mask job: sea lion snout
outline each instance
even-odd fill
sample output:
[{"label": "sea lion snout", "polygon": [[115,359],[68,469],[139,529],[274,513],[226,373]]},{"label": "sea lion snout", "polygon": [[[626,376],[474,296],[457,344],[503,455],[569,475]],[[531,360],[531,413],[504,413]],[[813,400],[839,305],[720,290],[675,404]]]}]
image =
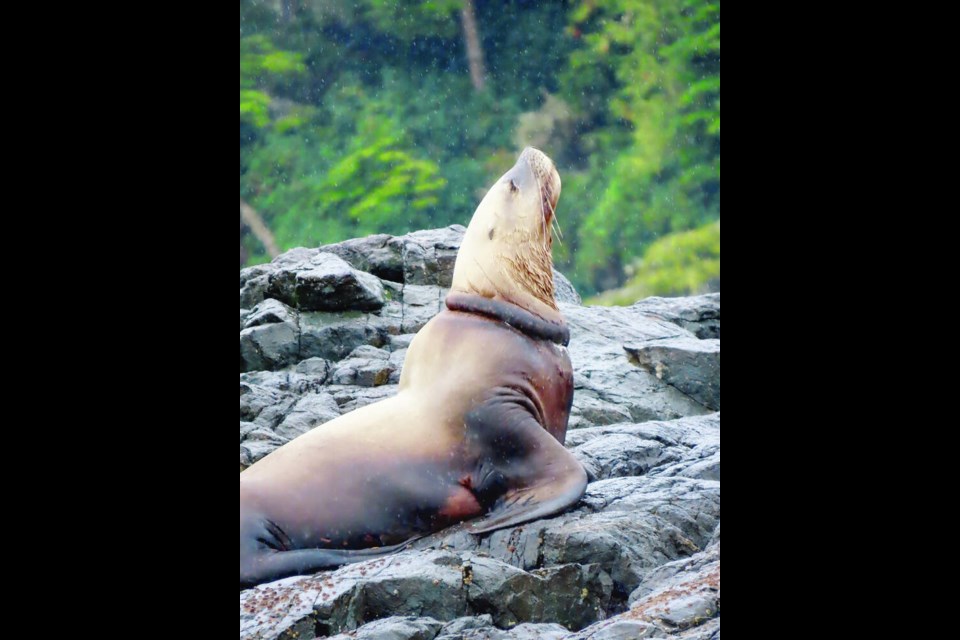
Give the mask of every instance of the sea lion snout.
[{"label": "sea lion snout", "polygon": [[528,147],[520,155],[514,166],[493,185],[475,212],[460,249],[454,273],[452,290],[493,299],[507,300],[544,318],[553,318],[559,314],[554,297],[552,250],[554,231],[560,236],[556,213],[562,187],[559,174],[552,160],[542,152]]},{"label": "sea lion snout", "polygon": [[552,170],[556,170],[553,162],[544,152],[532,147],[527,147],[520,156],[520,160],[528,162],[533,167],[539,167],[544,175]]},{"label": "sea lion snout", "polygon": [[532,178],[540,190],[544,205],[544,212],[547,218],[552,218],[558,204],[562,188],[562,183],[554,162],[543,152],[532,147],[527,147],[520,156],[517,166],[532,172]]}]

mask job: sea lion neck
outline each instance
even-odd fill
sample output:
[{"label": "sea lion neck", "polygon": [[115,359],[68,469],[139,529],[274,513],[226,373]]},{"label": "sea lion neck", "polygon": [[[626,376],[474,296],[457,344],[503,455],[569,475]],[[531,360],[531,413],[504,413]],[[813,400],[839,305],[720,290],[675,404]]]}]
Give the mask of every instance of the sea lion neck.
[{"label": "sea lion neck", "polygon": [[559,320],[547,320],[519,306],[506,301],[489,298],[474,294],[451,292],[447,298],[446,305],[449,310],[481,315],[501,321],[515,329],[536,340],[546,340],[562,346],[569,346],[571,332],[561,316]]}]

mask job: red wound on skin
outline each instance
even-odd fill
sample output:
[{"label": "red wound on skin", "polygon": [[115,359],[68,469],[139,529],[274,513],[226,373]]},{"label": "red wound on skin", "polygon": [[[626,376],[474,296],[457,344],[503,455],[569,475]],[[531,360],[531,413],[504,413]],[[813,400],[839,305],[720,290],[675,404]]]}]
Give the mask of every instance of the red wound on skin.
[{"label": "red wound on skin", "polygon": [[459,482],[464,488],[455,489],[439,512],[441,516],[458,520],[468,518],[479,514],[483,511],[482,507],[470,489],[472,483],[469,477],[465,477]]}]

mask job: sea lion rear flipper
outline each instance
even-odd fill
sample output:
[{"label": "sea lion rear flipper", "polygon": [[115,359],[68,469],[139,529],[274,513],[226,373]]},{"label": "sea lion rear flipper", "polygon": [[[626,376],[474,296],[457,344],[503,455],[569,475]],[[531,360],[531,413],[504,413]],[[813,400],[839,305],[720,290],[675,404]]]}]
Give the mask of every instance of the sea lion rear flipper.
[{"label": "sea lion rear flipper", "polygon": [[[576,505],[585,493],[588,482],[587,473],[579,461],[537,422],[524,403],[506,402],[491,402],[472,412],[467,418],[472,444],[481,447],[490,466],[483,475],[484,482],[474,489],[481,500],[495,498],[492,507],[487,516],[472,523],[468,528],[471,533],[480,534],[517,525],[558,514]],[[494,491],[500,495],[489,496]]]},{"label": "sea lion rear flipper", "polygon": [[415,537],[399,545],[361,550],[319,549],[308,549],[281,551],[272,548],[259,539],[241,537],[240,558],[240,591],[261,584],[299,575],[311,575],[326,569],[334,569],[345,565],[377,559],[402,550],[420,538]]}]

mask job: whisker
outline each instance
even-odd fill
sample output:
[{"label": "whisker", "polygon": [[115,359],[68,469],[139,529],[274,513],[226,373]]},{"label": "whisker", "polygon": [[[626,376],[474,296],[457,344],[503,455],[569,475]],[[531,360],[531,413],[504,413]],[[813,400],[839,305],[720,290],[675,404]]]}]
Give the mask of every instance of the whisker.
[{"label": "whisker", "polygon": [[563,240],[564,236],[561,228],[559,222],[555,207],[553,205],[548,198],[546,193],[541,192],[541,209],[544,210],[544,203],[549,206],[551,215],[551,232],[555,232],[557,239],[561,246],[563,246]]},{"label": "whisker", "polygon": [[546,193],[538,171],[535,168],[533,171],[535,179],[537,181],[541,212],[541,229],[543,245],[542,248],[544,251],[549,253],[549,244],[548,240],[550,233],[546,227],[546,210],[544,205],[546,201]]}]

